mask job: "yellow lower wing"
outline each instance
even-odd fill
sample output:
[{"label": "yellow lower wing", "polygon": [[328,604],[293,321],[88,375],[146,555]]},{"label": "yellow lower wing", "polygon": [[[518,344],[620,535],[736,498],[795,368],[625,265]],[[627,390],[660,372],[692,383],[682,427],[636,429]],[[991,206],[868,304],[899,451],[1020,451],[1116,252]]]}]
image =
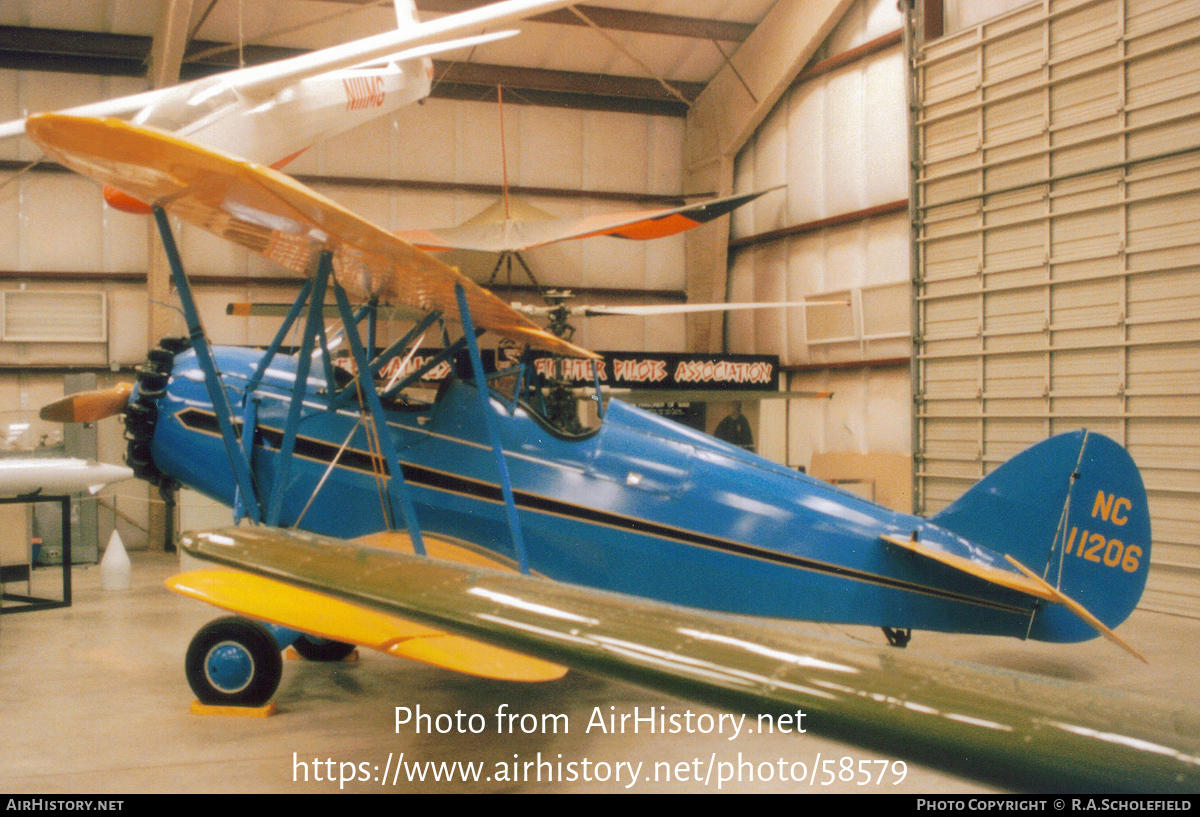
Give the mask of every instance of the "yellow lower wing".
[{"label": "yellow lower wing", "polygon": [[252,574],[218,569],[205,569],[175,575],[166,581],[167,587],[176,592],[233,612],[324,638],[352,643],[468,674],[499,680],[533,682],[554,680],[566,674],[566,668],[434,629],[311,591]]}]

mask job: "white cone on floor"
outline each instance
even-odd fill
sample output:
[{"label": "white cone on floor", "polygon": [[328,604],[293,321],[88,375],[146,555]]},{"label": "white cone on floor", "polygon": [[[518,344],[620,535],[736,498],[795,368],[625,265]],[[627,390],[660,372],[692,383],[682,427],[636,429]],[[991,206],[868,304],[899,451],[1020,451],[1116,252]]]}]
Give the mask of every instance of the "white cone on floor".
[{"label": "white cone on floor", "polygon": [[129,589],[131,582],[131,563],[118,532],[114,530],[111,536],[100,564],[102,589],[113,591]]}]

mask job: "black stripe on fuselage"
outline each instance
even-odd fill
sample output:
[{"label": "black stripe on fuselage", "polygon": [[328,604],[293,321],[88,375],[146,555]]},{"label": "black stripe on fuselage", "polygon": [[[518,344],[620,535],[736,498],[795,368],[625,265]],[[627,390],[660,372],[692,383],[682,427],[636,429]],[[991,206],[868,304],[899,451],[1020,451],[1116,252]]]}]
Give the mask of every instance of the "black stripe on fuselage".
[{"label": "black stripe on fuselage", "polygon": [[[989,608],[1005,613],[1028,615],[1032,610],[1014,605],[984,600],[977,597],[737,542],[652,522],[642,518],[629,517],[514,489],[514,499],[520,509],[683,543],[721,552],[896,589]],[[406,483],[500,504],[504,502],[501,486],[410,463],[402,463],[402,472]],[[369,474],[389,472],[386,461],[365,451],[346,447],[338,461],[338,466]],[[340,446],[318,439],[297,435],[295,449],[296,456],[327,464],[335,459]],[[188,407],[175,415],[185,428],[218,437],[220,433],[214,413]],[[255,444],[280,449],[283,437],[282,430],[259,425],[255,431]]]}]

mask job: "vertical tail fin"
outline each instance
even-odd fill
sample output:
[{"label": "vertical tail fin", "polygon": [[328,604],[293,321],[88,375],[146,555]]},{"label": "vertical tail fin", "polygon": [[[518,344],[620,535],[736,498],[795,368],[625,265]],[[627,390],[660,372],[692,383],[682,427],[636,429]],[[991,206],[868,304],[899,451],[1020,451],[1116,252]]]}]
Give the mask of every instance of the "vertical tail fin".
[{"label": "vertical tail fin", "polygon": [[415,0],[394,0],[394,4],[398,28],[403,29],[414,25],[418,23],[417,13]]},{"label": "vertical tail fin", "polygon": [[[1021,562],[1052,586],[1078,602],[1108,627],[1114,628],[1132,612],[1143,592],[1150,561],[1151,531],[1145,491],[1141,476],[1128,453],[1114,441],[1097,433],[1080,431],[1059,435],[1034,446],[1005,463],[930,521],[935,524]],[[1040,608],[1031,622],[1028,638],[1069,643],[1093,637],[1096,632],[1071,610],[1057,603]]]}]

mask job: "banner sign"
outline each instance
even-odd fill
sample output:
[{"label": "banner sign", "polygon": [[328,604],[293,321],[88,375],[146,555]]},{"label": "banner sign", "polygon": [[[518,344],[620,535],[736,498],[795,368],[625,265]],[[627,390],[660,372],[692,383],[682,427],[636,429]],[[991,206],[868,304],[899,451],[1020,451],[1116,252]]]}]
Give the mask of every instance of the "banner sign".
[{"label": "banner sign", "polygon": [[[601,384],[613,388],[647,390],[651,389],[701,391],[745,391],[778,390],[780,379],[778,355],[758,355],[625,352],[602,352],[603,360],[596,361]],[[539,374],[547,378],[557,375],[576,388],[594,385],[592,361],[542,355],[535,357],[533,364]],[[384,382],[391,381],[403,364],[405,376],[423,366],[441,351],[437,348],[421,348],[409,358],[398,357],[390,361],[377,377]],[[424,382],[439,382],[453,371],[452,362],[443,361],[424,375]],[[496,369],[496,354],[490,350],[483,350],[484,367],[490,372]],[[341,356],[336,363],[353,371],[353,360]]]},{"label": "banner sign", "polygon": [[[780,380],[778,355],[755,355],[625,352],[602,352],[603,360],[598,362],[600,383],[614,388],[704,391],[778,390]],[[556,359],[548,355],[534,360],[539,373],[549,377],[557,364],[562,366],[562,376],[574,386],[593,385],[592,361],[577,359]]]}]

